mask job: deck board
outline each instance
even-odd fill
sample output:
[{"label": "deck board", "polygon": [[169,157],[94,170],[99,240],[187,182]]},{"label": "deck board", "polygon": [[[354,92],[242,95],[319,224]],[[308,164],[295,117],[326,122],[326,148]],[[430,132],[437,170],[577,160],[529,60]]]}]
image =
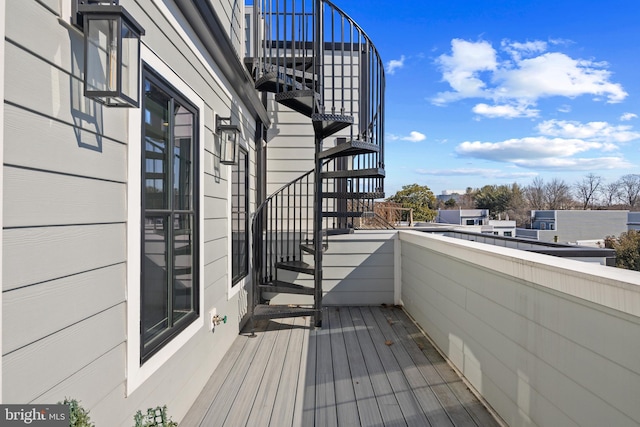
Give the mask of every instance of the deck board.
[{"label": "deck board", "polygon": [[407,426],[480,427],[500,425],[477,399],[409,317],[399,307],[326,307],[323,311],[323,328],[313,329],[309,318],[283,319],[260,322],[256,325],[257,339],[239,335],[185,418],[180,427],[243,426]]},{"label": "deck board", "polygon": [[355,394],[345,341],[345,334],[341,322],[339,308],[328,310],[330,329],[331,352],[335,394],[336,408],[338,425],[347,425],[356,426],[361,425],[359,418],[358,409],[355,398]]},{"label": "deck board", "polygon": [[[273,346],[267,358],[263,358],[263,366],[260,363],[252,365],[255,375],[261,375],[260,379],[255,377],[254,381],[259,381],[260,385],[255,392],[253,398],[246,402],[243,408],[234,405],[241,414],[242,418],[238,418],[235,422],[239,425],[257,425],[264,420],[271,419],[278,389],[282,380],[283,388],[286,389],[291,378],[285,375],[288,369],[283,371],[284,367],[294,319],[290,318],[282,320],[282,327],[278,332]],[[244,385],[246,389],[256,389],[251,383],[251,378],[247,378]]]},{"label": "deck board", "polygon": [[356,336],[361,347],[365,363],[367,368],[374,392],[375,397],[385,426],[406,426],[398,401],[394,393],[381,361],[376,350],[367,326],[365,325],[361,309],[356,307],[351,309],[352,320],[356,328]]},{"label": "deck board", "polygon": [[371,336],[393,391],[397,399],[405,421],[409,427],[421,427],[428,426],[429,422],[416,399],[406,376],[403,372],[394,353],[394,348],[395,335],[388,336],[391,339],[386,339],[378,325],[371,309],[367,307],[361,309],[365,322],[370,330]]}]

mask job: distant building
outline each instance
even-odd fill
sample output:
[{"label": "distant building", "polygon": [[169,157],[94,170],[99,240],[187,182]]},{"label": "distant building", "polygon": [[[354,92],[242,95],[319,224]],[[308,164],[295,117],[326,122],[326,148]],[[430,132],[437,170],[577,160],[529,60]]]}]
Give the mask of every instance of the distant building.
[{"label": "distant building", "polygon": [[640,212],[629,212],[628,214],[627,229],[630,230],[640,230]]},{"label": "distant building", "polygon": [[489,209],[452,209],[450,210],[438,210],[438,214],[436,218],[436,222],[445,224],[468,225],[487,225],[489,220]]},{"label": "distant building", "polygon": [[531,229],[517,229],[517,237],[528,238],[546,242],[556,242],[560,243],[571,242],[576,242],[580,240],[588,240],[603,239],[608,236],[618,235],[627,230],[629,221],[628,211],[618,210],[531,210]]},{"label": "distant building", "polygon": [[489,220],[487,226],[492,234],[498,236],[511,237],[515,237],[516,233],[516,221],[512,220]]}]

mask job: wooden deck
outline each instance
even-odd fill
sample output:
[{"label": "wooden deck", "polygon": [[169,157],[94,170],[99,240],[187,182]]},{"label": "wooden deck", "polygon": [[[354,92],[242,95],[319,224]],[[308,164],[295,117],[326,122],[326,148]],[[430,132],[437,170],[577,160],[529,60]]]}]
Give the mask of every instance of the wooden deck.
[{"label": "wooden deck", "polygon": [[401,309],[393,307],[329,307],[324,309],[323,328],[310,329],[308,318],[285,319],[259,323],[255,339],[243,333],[236,340],[183,421],[180,427],[247,426],[401,426],[500,426],[496,421]]}]

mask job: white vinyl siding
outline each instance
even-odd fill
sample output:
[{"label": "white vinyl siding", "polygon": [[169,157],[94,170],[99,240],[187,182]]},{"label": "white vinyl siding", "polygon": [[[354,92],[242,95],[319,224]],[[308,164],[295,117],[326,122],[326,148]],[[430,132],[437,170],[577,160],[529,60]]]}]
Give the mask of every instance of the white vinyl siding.
[{"label": "white vinyl siding", "polygon": [[[254,119],[200,42],[172,3],[158,0],[121,0],[122,4],[147,31],[141,40],[147,55],[157,59],[156,71],[163,67],[181,83],[180,91],[192,97],[200,112],[201,198],[201,321],[171,342],[172,347],[139,372],[139,354],[131,356],[131,348],[140,346],[129,338],[139,335],[139,327],[129,314],[132,308],[139,312],[139,301],[127,292],[139,286],[140,234],[129,219],[140,218],[140,110],[106,108],[82,96],[83,34],[68,23],[71,0],[6,1],[6,30],[3,44],[4,72],[4,183],[2,316],[3,326],[3,403],[51,403],[70,397],[79,399],[97,425],[130,426],[137,410],[166,404],[173,419],[180,421],[238,332],[244,312],[239,301],[247,301],[242,291],[228,299],[229,222],[229,168],[220,164],[214,137],[214,113],[230,115],[240,124],[250,161],[250,211],[254,209],[255,176]],[[213,307],[230,320],[213,334],[205,326],[204,317]],[[230,1],[215,7],[219,15],[233,16]],[[139,248],[131,256],[129,235],[135,235]],[[138,199],[137,212],[130,197],[133,188]],[[138,260],[138,269],[131,270],[133,260]],[[137,171],[129,166],[134,161]]]}]

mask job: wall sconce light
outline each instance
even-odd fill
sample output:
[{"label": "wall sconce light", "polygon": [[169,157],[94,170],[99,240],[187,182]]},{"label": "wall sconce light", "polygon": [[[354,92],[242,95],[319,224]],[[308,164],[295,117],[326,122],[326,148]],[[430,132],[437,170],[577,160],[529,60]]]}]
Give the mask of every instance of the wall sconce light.
[{"label": "wall sconce light", "polygon": [[107,106],[120,107],[139,107],[140,53],[140,37],[144,34],[144,30],[117,0],[75,0],[74,4],[77,23],[84,31],[84,95],[97,101]]},{"label": "wall sconce light", "polygon": [[[231,122],[231,117],[225,118],[216,115],[216,133],[218,133],[221,139],[221,154],[220,152],[221,163],[229,165],[235,164],[237,161],[237,150],[239,135],[241,131],[239,127]],[[229,123],[222,123],[227,122]]]}]

